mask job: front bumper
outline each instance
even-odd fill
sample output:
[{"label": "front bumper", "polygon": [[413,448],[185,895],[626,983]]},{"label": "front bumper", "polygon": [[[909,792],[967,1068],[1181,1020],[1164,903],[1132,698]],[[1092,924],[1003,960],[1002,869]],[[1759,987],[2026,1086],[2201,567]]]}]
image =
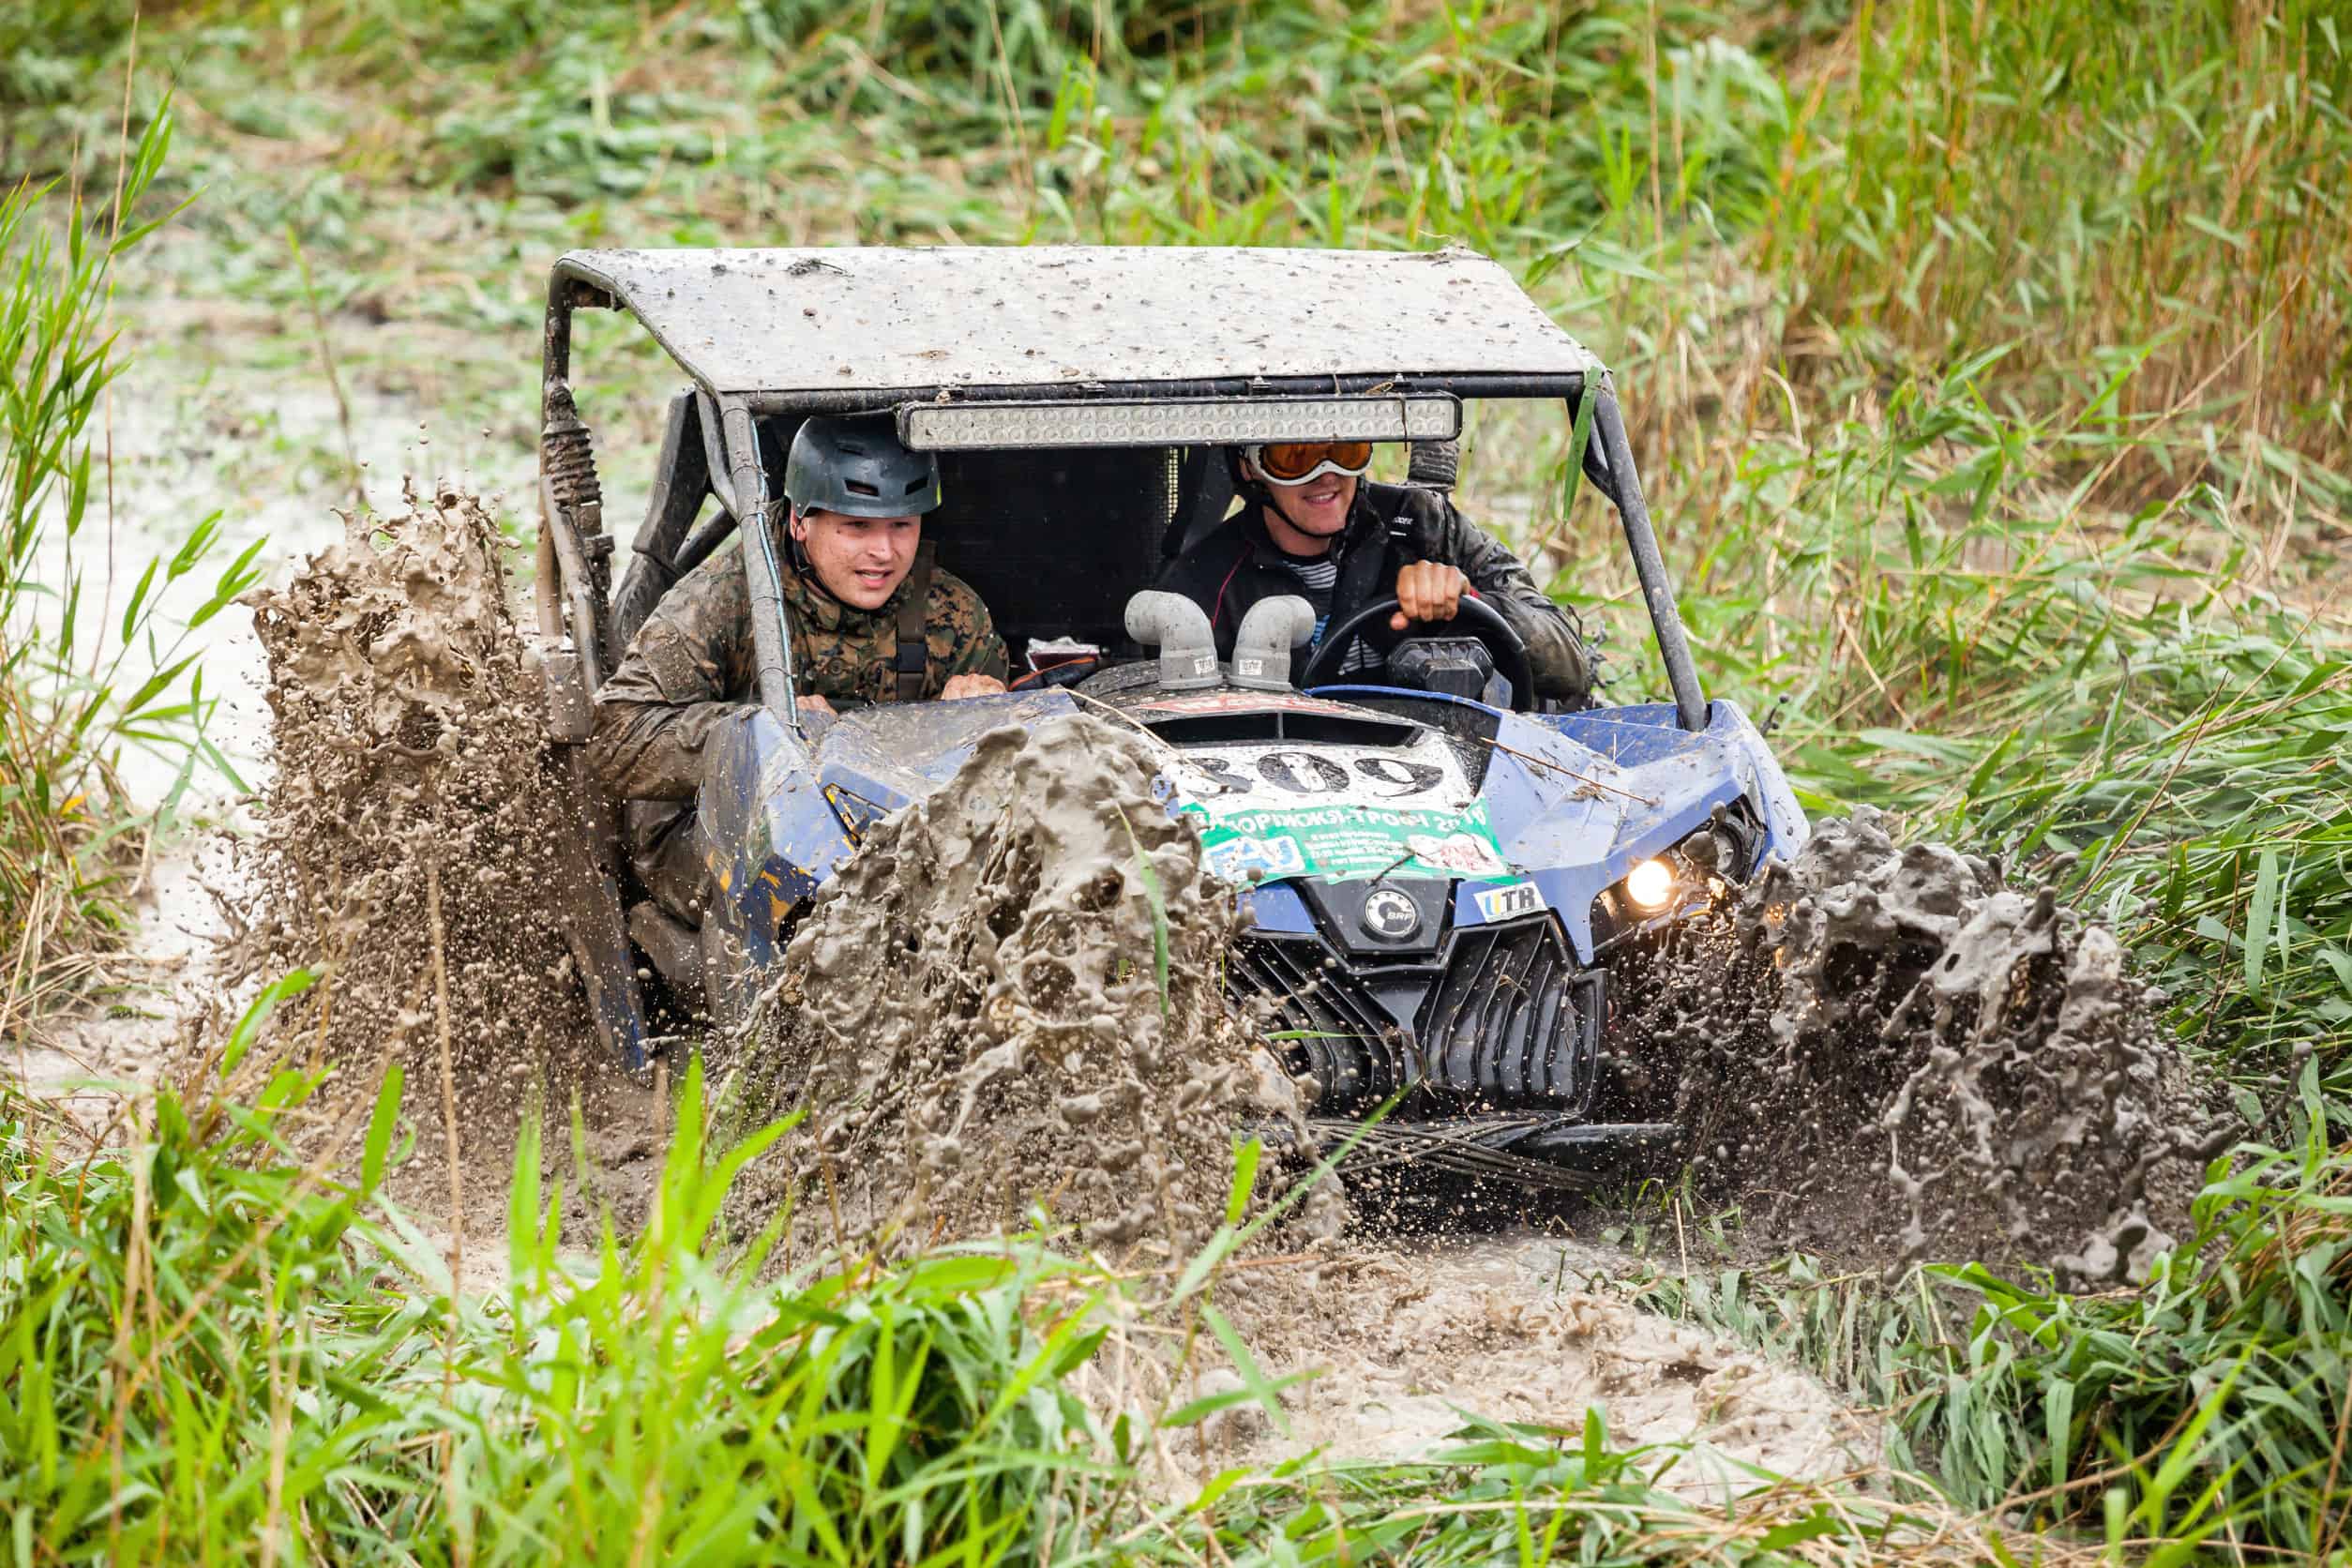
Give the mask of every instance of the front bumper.
[{"label": "front bumper", "polygon": [[1346,1151],[1341,1168],[1356,1177],[1385,1170],[1429,1169],[1557,1191],[1585,1191],[1663,1169],[1679,1148],[1678,1129],[1671,1123],[1594,1123],[1572,1116],[1507,1113],[1467,1114],[1422,1121],[1384,1120],[1371,1125],[1340,1118],[1310,1118],[1309,1128],[1322,1154]]}]

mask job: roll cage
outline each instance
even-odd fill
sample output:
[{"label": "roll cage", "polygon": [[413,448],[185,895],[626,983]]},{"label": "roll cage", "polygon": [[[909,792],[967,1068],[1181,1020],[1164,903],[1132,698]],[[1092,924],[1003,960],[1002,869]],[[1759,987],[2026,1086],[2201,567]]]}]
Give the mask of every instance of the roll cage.
[{"label": "roll cage", "polygon": [[[575,722],[662,591],[726,542],[744,510],[768,516],[792,429],[811,414],[880,414],[1006,405],[1066,407],[1075,429],[1091,410],[1145,405],[1280,409],[1395,404],[1410,399],[1560,399],[1574,429],[1592,398],[1581,472],[1618,510],[1682,728],[1704,730],[1708,708],[1637,477],[1621,408],[1606,368],[1546,319],[1494,263],[1459,249],[1427,254],[1048,249],[1023,250],[589,251],[565,254],[550,274],[543,339],[539,611],[541,633],[568,649],[579,688],[554,704]],[[650,330],[693,384],[672,404],[649,507],[618,594],[588,429],[579,416],[570,384],[572,314],[580,309],[627,309]],[[1064,472],[1103,474],[1100,454],[1157,450],[1165,466],[1163,515],[1116,520],[1170,548],[1199,530],[1220,490],[1222,443],[1159,441],[1099,432],[1055,454]],[[772,532],[749,530],[745,549],[761,702],[801,739]],[[1284,309],[1309,317],[1340,294],[1350,315],[1365,320],[1370,292],[1400,329],[1352,328],[1372,369],[1351,369],[1333,354],[1263,347],[1265,317]],[[964,305],[1022,288],[1048,300],[999,326]],[[882,268],[869,313],[840,321],[859,274]],[[759,354],[778,321],[837,334]],[[1080,275],[1061,305],[1037,281],[1064,268]],[[949,559],[993,607],[988,568]],[[1237,292],[1244,296],[1204,325],[1202,300]],[[1033,354],[1060,379],[1009,380]],[[1133,333],[1120,331],[1107,309],[1147,317]],[[1482,357],[1510,369],[1398,369],[1475,363]],[[1077,333],[1059,324],[1081,310],[1097,319]],[[948,462],[986,468],[986,455],[958,452]],[[906,277],[942,258],[946,277]],[[1120,596],[1106,594],[1105,627],[1115,624]],[[718,513],[694,528],[709,498]],[[1040,341],[1002,340],[1029,328]],[[1121,349],[1119,336],[1153,340]]]},{"label": "roll cage", "polygon": [[[743,516],[769,517],[796,422],[814,414],[894,414],[911,445],[924,445],[961,414],[989,415],[1020,439],[941,452],[947,505],[932,517],[942,565],[972,582],[1007,633],[1083,634],[1117,649],[1122,605],[1168,555],[1218,525],[1232,494],[1224,452],[1237,438],[1312,440],[1390,426],[1378,439],[1410,441],[1415,478],[1451,486],[1461,400],[1559,399],[1585,440],[1579,470],[1618,509],[1683,731],[1705,731],[1711,721],[1607,371],[1488,260],[1466,249],[1422,253],[1093,248],[572,251],[550,274],[543,337],[536,598],[554,761],[577,821],[551,873],[592,1007],[600,1019],[620,1019],[627,1064],[642,1065],[643,1013],[622,900],[621,806],[590,784],[581,757],[596,692],[663,592],[726,543]],[[646,515],[635,531],[619,581],[592,444],[572,393],[572,317],[580,309],[626,309],[661,343],[689,383],[671,401]],[[760,701],[799,764],[810,756],[795,697],[774,530],[743,530]],[[1088,497],[1087,526],[1052,537],[1004,524],[1038,492],[1060,485]],[[1451,429],[1426,417],[1452,405]]]}]

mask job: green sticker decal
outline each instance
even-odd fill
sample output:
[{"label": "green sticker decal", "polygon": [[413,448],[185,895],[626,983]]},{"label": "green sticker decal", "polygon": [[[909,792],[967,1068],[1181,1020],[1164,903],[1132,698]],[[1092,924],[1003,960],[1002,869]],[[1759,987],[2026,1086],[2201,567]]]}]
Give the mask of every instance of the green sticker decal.
[{"label": "green sticker decal", "polygon": [[1490,824],[1485,802],[1476,801],[1463,810],[1380,807],[1351,803],[1296,807],[1237,804],[1223,810],[1190,802],[1181,808],[1199,819],[1210,871],[1228,881],[1305,875],[1337,882],[1394,873],[1495,879],[1511,873]]}]

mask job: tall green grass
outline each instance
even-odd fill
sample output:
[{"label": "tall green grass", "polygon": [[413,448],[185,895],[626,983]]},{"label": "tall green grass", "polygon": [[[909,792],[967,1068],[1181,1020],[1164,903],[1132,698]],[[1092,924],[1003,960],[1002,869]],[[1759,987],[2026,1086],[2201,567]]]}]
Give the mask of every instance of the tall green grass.
[{"label": "tall green grass", "polygon": [[[1457,237],[1559,282],[1553,299],[1606,306],[1589,333],[1627,369],[1658,366],[1676,409],[1743,390],[1740,361],[1758,355],[1829,408],[1896,372],[1934,372],[1998,344],[2011,407],[2080,402],[2126,367],[2097,414],[2193,461],[2207,433],[2239,460],[2273,446],[2325,460],[2343,450],[2352,215],[2338,174],[2352,154],[2352,40],[2326,0],[2239,9],[2177,0],[2055,8],[2005,0],[1959,12],[1922,0],[1816,9],[1747,0],[1197,8],[952,0],[866,10],[780,0],[669,16],[633,5],[475,0],[423,11],[380,0],[336,0],[301,8],[201,8],[149,41],[235,146],[283,148],[267,182],[207,160],[219,202],[204,220],[275,260],[287,220],[361,264],[350,284],[405,313],[507,314],[472,280],[400,245],[407,204],[362,197],[392,190],[458,198],[464,231],[622,240],[1017,240],[1420,246]],[[23,136],[64,159],[73,122],[28,115]],[[244,285],[283,294],[282,268],[249,271]]]},{"label": "tall green grass", "polygon": [[[688,1075],[648,1222],[625,1239],[605,1220],[591,1256],[558,1250],[566,1190],[542,1188],[535,1123],[518,1147],[503,1282],[452,1288],[442,1245],[385,1199],[381,1179],[404,1154],[397,1070],[373,1101],[328,1112],[315,1070],[284,1068],[238,1099],[202,1083],[155,1095],[124,1146],[74,1153],[37,1103],[0,1086],[0,1530],[18,1561],[924,1563],[1493,1561],[1565,1556],[1606,1563],[1865,1561],[1908,1553],[1954,1520],[1763,1477],[1751,1499],[1728,1507],[1685,1503],[1649,1480],[1672,1451],[1618,1452],[1594,1420],[1562,1432],[1471,1422],[1455,1446],[1426,1464],[1391,1467],[1289,1465],[1261,1483],[1228,1469],[1202,1485],[1152,1467],[1154,1451],[1251,1391],[1175,1403],[1194,1312],[1214,1259],[1195,1260],[1174,1282],[1054,1254],[1052,1238],[760,1282],[775,1229],[728,1245],[715,1229],[729,1182],[782,1127],[721,1151],[704,1142],[699,1068]],[[1103,1348],[1114,1333],[1161,1377],[1123,1388]]]},{"label": "tall green grass", "polygon": [[2099,416],[2130,430],[2173,420],[2211,427],[2221,446],[2256,450],[2269,440],[2339,458],[2351,417],[2347,301],[2352,298],[2352,190],[2342,176],[2352,144],[2352,28],[2329,0],[2237,8],[2167,0],[2117,7],[1944,6],[1922,0],[1864,5],[1824,75],[1826,93],[1792,128],[1760,264],[1769,274],[1797,278],[1824,327],[1931,366],[1993,342],[2015,345],[2007,362],[2020,397],[2059,401],[2123,369]]},{"label": "tall green grass", "polygon": [[[2037,869],[2121,928],[2169,991],[2182,1036],[2234,1070],[2291,1077],[2302,1055],[2317,1051],[2337,1096],[2352,1090],[2352,661],[2338,620],[2259,591],[2262,542],[2209,488],[2087,528],[2080,496],[2047,485],[2045,436],[2026,420],[1994,414],[1966,384],[1923,390],[1878,432],[1834,428],[1801,455],[1759,445],[1723,506],[1720,537],[1751,555],[1741,580],[1702,552],[1696,620],[1718,670],[1792,697],[1786,754],[1818,805],[1865,801],[1908,811],[1916,825]],[[2120,440],[2103,447],[2118,459],[2139,450]]]},{"label": "tall green grass", "polygon": [[[96,955],[117,943],[132,924],[125,902],[153,825],[168,816],[202,757],[227,765],[202,737],[207,699],[188,637],[253,581],[254,547],[219,574],[212,595],[176,625],[160,615],[161,594],[202,564],[216,541],[215,519],[199,523],[134,580],[118,582],[110,475],[97,460],[107,390],[121,367],[108,316],[118,262],[164,219],[139,216],[171,144],[169,111],[153,117],[122,161],[115,188],[102,204],[24,181],[0,194],[0,928],[8,958],[0,967],[0,1038],[12,1038],[34,1013],[89,982]],[[161,803],[134,804],[116,772],[124,748],[155,749],[177,762],[178,779]]]},{"label": "tall green grass", "polygon": [[[397,1075],[363,1132],[346,1117],[324,1151],[306,1158],[292,1146],[319,1078],[289,1069],[245,1105],[156,1098],[131,1148],[70,1158],[12,1090],[0,1129],[0,1229],[14,1264],[0,1282],[1,1503],[20,1552],[35,1560],[846,1561],[1021,1560],[1102,1498],[1095,1425],[1060,1380],[1100,1338],[1098,1284],[1048,1256],[936,1258],[894,1274],[832,1276],[769,1290],[750,1282],[761,1245],[734,1269],[704,1250],[727,1180],[775,1131],[706,1162],[691,1081],[655,1209],[642,1233],[624,1244],[607,1226],[595,1257],[558,1257],[559,1192],[540,1200],[535,1134],[520,1145],[505,1287],[452,1290],[440,1246],[383,1200],[376,1184],[397,1148]],[[1032,1327],[1020,1308],[1027,1293],[1061,1292],[1055,1320]]]}]

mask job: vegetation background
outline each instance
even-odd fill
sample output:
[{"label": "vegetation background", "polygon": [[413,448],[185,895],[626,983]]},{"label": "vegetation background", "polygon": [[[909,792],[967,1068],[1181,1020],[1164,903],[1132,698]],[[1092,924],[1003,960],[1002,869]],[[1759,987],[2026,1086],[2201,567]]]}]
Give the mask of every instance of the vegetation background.
[{"label": "vegetation background", "polygon": [[[704,1244],[729,1163],[683,1132],[656,1223],[580,1273],[556,1258],[548,1196],[519,1159],[509,1291],[456,1292],[375,1184],[399,1139],[388,1109],[361,1130],[362,1179],[285,1154],[312,1078],[290,1068],[254,1098],[161,1097],[104,1151],[77,1151],[21,1095],[0,1108],[0,1508],[16,1560],[1311,1559],[1885,1561],[1889,1557],[2321,1560],[2352,1545],[2352,677],[2344,592],[2352,580],[2352,16],[2336,1],[2110,0],[2060,8],[2007,0],[1637,0],[1140,5],[1125,0],[294,3],[22,0],[0,18],[0,361],[8,368],[0,594],[0,1035],[107,989],[142,875],[191,776],[238,766],[184,627],[212,621],[257,568],[255,523],[367,495],[390,430],[430,422],[433,460],[528,483],[540,279],[569,245],[867,242],[1475,245],[1614,365],[1694,634],[1715,690],[1779,716],[1778,739],[1815,809],[1864,804],[2067,880],[2172,993],[2169,1025],[2238,1092],[2255,1132],[2214,1168],[2198,1234],[2145,1289],[2081,1300],[1952,1263],[1890,1289],[1811,1263],[1628,1276],[1651,1300],[1804,1359],[1892,1415],[1907,1480],[1871,1497],[1768,1481],[1728,1515],[1675,1502],[1591,1432],[1472,1429],[1450,1462],[1371,1470],[1315,1467],[1171,1502],[1138,1488],[1133,1432],[1100,1430],[1062,1382],[1116,1324],[1214,1326],[1194,1272],[1143,1282],[1046,1253],[757,1289]],[[1609,630],[1621,699],[1660,687],[1606,509],[1564,484],[1565,430],[1494,415],[1472,428],[1464,498],[1548,571],[1553,592]],[[615,515],[642,489],[665,369],[611,326],[580,350]],[[159,756],[164,789],[123,781]]]}]

